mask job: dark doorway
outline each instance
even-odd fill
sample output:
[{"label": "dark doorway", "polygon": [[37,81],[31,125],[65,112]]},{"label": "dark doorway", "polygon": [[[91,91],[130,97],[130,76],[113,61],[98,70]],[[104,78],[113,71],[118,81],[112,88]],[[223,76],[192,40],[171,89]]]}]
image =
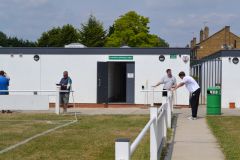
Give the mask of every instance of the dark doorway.
[{"label": "dark doorway", "polygon": [[135,86],[134,88],[135,82],[134,84],[135,78],[135,73],[134,62],[98,62],[98,75],[97,80],[98,78],[97,85],[98,85],[97,90],[97,102],[100,103],[134,103],[134,92]]},{"label": "dark doorway", "polygon": [[118,103],[123,102],[121,103],[126,103],[126,63],[118,62],[109,62],[108,67],[108,101],[111,103]]}]

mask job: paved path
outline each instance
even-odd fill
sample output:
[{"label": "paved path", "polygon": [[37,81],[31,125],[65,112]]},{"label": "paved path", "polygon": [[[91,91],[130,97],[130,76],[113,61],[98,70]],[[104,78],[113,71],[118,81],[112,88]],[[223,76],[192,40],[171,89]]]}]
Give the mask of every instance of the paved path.
[{"label": "paved path", "polygon": [[212,134],[210,130],[207,125],[205,117],[205,110],[202,106],[199,110],[199,114],[200,118],[198,120],[192,121],[188,120],[187,118],[190,114],[190,109],[175,109],[175,111],[174,112],[178,114],[178,117],[176,127],[176,131],[174,139],[173,151],[172,156],[172,160],[224,160],[224,156],[215,138]]}]

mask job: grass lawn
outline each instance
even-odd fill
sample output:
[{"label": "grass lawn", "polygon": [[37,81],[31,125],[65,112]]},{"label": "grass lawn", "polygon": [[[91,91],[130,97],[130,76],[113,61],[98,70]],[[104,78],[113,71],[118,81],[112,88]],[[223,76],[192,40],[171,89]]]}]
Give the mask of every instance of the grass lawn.
[{"label": "grass lawn", "polygon": [[226,159],[231,160],[239,160],[240,158],[240,117],[234,117],[214,116],[208,116],[207,119],[209,125],[214,134],[218,140],[222,148],[225,155]]},{"label": "grass lawn", "polygon": [[[133,141],[149,119],[149,116],[140,116],[133,115],[131,116],[115,115],[113,116],[79,116],[79,121],[76,123],[60,129],[38,138],[13,150],[0,155],[0,160],[17,160],[21,159],[28,160],[38,160],[42,159],[53,160],[57,159],[62,160],[114,160],[114,146],[116,138],[125,137],[129,138]],[[5,148],[18,142],[48,129],[67,122],[66,120],[73,120],[73,116],[59,116],[52,114],[16,114],[8,115],[2,114],[0,117],[0,150]],[[135,152],[132,159],[137,160],[142,160],[149,159],[149,134],[148,134]],[[24,121],[26,120],[32,120],[30,121]]]}]

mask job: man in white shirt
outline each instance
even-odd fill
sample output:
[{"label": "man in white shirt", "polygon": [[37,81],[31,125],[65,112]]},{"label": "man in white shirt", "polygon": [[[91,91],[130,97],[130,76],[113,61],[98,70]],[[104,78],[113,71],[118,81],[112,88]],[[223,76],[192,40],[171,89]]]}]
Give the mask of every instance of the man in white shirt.
[{"label": "man in white shirt", "polygon": [[172,73],[171,69],[167,69],[166,71],[167,75],[163,77],[162,77],[161,81],[156,84],[157,85],[155,85],[151,87],[156,87],[160,85],[160,84],[164,84],[163,89],[163,90],[167,90],[165,91],[163,91],[162,94],[163,97],[167,97],[167,95],[168,91],[172,89],[172,88],[176,86],[176,79],[173,75],[172,77]]},{"label": "man in white shirt", "polygon": [[184,85],[185,85],[187,89],[191,94],[190,103],[192,110],[192,116],[187,119],[192,120],[196,120],[197,118],[197,114],[199,102],[200,90],[200,88],[197,82],[190,76],[186,76],[184,72],[180,72],[179,75],[179,76],[182,80],[182,82],[177,85],[173,90],[175,90]]}]

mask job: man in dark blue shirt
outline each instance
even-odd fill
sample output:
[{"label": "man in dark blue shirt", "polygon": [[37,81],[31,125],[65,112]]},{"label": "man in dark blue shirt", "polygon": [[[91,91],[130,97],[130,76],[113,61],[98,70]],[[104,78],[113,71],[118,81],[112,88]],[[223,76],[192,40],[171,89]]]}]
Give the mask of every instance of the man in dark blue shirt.
[{"label": "man in dark blue shirt", "polygon": [[[8,90],[8,89],[10,78],[9,79],[4,71],[0,71],[0,96],[3,95],[7,95],[10,93],[5,91]],[[2,113],[4,113],[7,111],[3,110],[2,109]],[[8,110],[7,112],[10,113],[12,112]]]},{"label": "man in dark blue shirt", "polygon": [[[63,77],[60,82],[61,90],[66,91],[70,91],[71,89],[72,81],[70,77],[68,76],[68,72],[66,71],[63,72]],[[63,105],[63,111],[66,112],[67,112],[68,105],[69,101],[69,98],[70,92],[61,92],[60,95],[60,104]]]},{"label": "man in dark blue shirt", "polygon": [[[0,71],[0,95],[8,95],[8,91],[7,93],[6,90],[8,90],[9,82],[9,77],[8,79],[5,75],[5,72],[4,71]],[[5,90],[5,91],[1,91],[1,90]]]}]

